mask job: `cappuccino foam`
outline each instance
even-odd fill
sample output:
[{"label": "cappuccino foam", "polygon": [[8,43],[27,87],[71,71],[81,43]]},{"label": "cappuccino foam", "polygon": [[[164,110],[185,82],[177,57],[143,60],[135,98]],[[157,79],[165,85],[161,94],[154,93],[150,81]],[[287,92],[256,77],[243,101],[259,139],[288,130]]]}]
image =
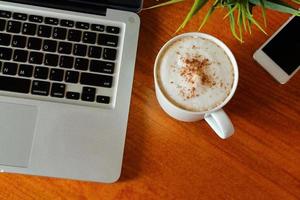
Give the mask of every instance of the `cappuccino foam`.
[{"label": "cappuccino foam", "polygon": [[229,96],[233,86],[234,78],[233,66],[228,56],[222,48],[210,40],[199,37],[191,36],[187,36],[172,42],[162,53],[158,61],[157,76],[160,87],[165,96],[175,105],[181,108],[189,111],[204,112],[212,109],[223,103],[228,96]]}]

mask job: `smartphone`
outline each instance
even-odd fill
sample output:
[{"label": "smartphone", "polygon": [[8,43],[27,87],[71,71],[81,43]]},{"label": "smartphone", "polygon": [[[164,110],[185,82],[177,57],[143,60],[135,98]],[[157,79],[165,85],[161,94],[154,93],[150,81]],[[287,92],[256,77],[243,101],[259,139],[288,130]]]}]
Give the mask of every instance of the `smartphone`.
[{"label": "smartphone", "polygon": [[300,17],[292,17],[285,23],[280,27],[278,31],[274,34],[254,53],[253,58],[268,72],[279,82],[283,84],[287,82],[300,68]]}]

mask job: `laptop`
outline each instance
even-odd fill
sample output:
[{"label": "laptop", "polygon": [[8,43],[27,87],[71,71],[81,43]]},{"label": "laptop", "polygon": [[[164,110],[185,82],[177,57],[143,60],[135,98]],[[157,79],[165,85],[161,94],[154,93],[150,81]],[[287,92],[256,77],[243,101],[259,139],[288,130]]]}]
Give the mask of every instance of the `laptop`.
[{"label": "laptop", "polygon": [[0,172],[16,173],[109,183],[117,181],[120,176],[123,156],[133,78],[140,22],[137,13],[142,5],[142,0],[0,0]]}]

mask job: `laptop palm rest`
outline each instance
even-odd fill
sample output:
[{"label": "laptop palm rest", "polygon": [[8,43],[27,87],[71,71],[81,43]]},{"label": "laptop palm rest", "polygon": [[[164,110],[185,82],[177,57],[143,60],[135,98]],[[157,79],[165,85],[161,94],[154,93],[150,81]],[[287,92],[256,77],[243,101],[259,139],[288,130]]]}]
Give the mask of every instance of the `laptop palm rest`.
[{"label": "laptop palm rest", "polygon": [[12,166],[19,167],[28,167],[34,134],[37,115],[38,109],[34,106],[16,104],[8,103],[4,103],[0,102],[0,158],[0,165]]}]

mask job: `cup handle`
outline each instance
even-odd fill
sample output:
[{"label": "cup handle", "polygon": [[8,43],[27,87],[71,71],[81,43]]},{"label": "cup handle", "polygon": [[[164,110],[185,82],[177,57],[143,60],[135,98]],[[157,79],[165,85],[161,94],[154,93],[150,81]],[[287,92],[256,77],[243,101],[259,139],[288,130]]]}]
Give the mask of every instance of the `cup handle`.
[{"label": "cup handle", "polygon": [[234,128],[232,123],[228,116],[224,111],[225,110],[221,109],[209,114],[208,114],[204,117],[206,121],[216,133],[220,138],[225,139],[231,136],[234,132]]}]

